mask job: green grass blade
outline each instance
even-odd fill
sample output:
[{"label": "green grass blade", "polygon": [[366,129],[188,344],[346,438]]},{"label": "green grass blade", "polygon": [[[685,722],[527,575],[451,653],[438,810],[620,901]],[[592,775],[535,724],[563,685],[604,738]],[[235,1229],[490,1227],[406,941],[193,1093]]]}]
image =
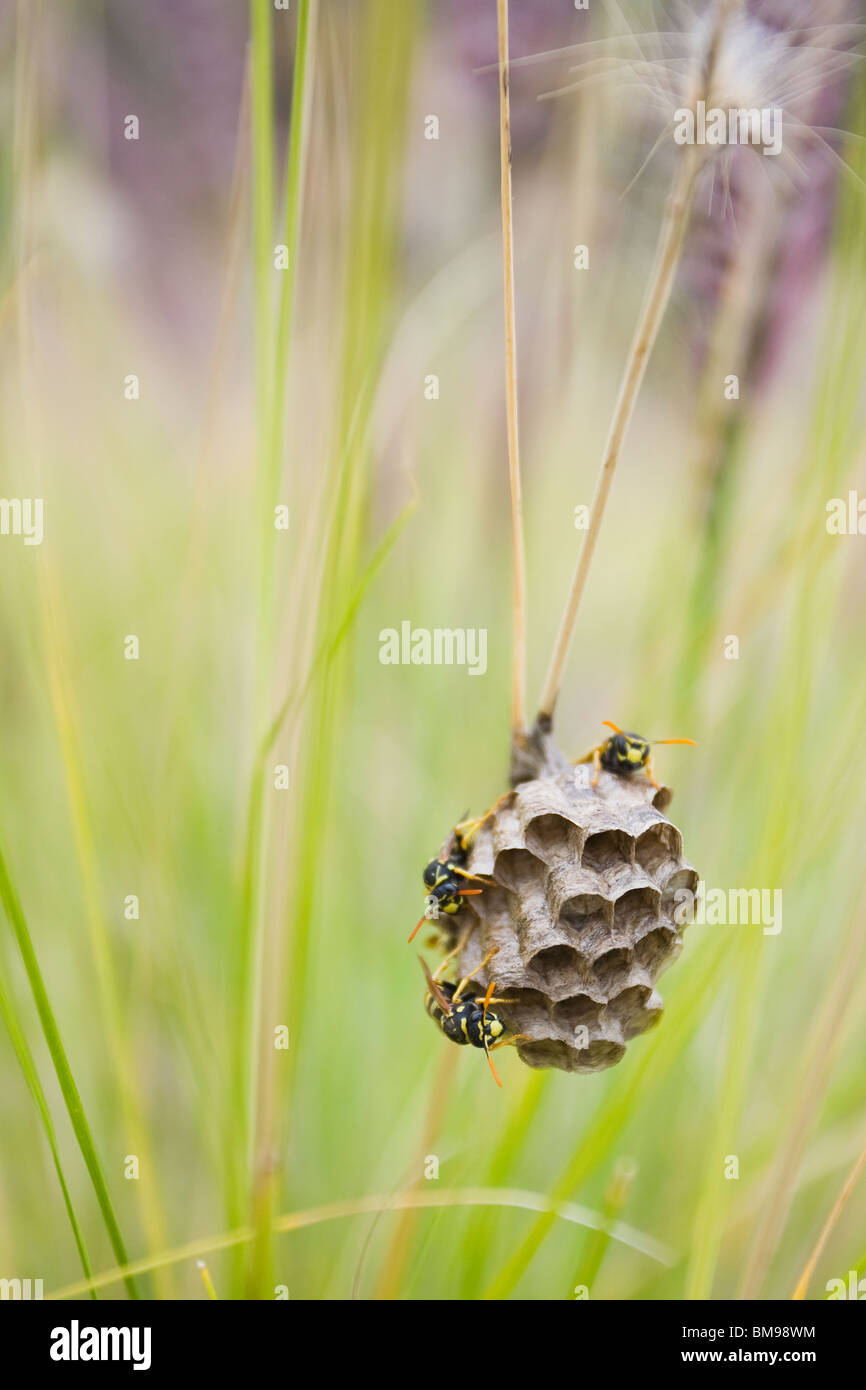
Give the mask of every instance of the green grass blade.
[{"label": "green grass blade", "polygon": [[284,228],[284,242],[288,251],[288,270],[282,278],[277,315],[274,368],[274,386],[268,443],[272,491],[279,477],[288,389],[287,371],[291,347],[304,188],[309,142],[311,108],[313,91],[315,37],[318,0],[300,0],[297,24],[296,54],[292,82],[292,94],[287,162]]},{"label": "green grass blade", "polygon": [[[17,1017],[15,1008],[0,976],[0,1011],[25,1080],[37,1107],[51,1153],[68,1216],[86,1280],[92,1279],[93,1272],[80,1222],[77,1217],[66,1180],[50,1110],[38,1073],[35,1062]],[[93,1300],[99,1299],[94,1287],[90,1287],[89,1294]]]},{"label": "green grass blade", "polygon": [[[126,1265],[129,1261],[81,1098],[70,1067],[42,976],[29,930],[1,848],[0,849],[0,898],[19,947],[45,1037],[75,1135],[90,1176],[114,1253],[121,1264]],[[128,1276],[124,1279],[130,1298],[137,1299],[139,1295],[134,1279]]]},{"label": "green grass blade", "polygon": [[[647,1233],[590,1208],[567,1202],[552,1206],[546,1196],[533,1190],[477,1188],[448,1189],[369,1194],[362,1197],[334,1201],[314,1208],[295,1211],[276,1218],[273,1230],[282,1234],[303,1230],[325,1223],[378,1212],[479,1207],[549,1213],[552,1221],[558,1220],[593,1231],[609,1231],[610,1238],[664,1267],[672,1267],[677,1257],[673,1250]],[[193,1241],[179,1248],[142,1258],[131,1265],[103,1271],[90,1279],[52,1291],[47,1298],[52,1301],[78,1297],[89,1288],[106,1287],[131,1274],[142,1274],[251,1242],[256,1236],[251,1226]]]},{"label": "green grass blade", "polygon": [[[613,1091],[599,1111],[593,1127],[584,1135],[562,1172],[551,1193],[551,1205],[566,1200],[574,1189],[598,1168],[615,1140],[633,1117],[642,1096],[650,1093],[653,1084],[674,1065],[684,1042],[694,1027],[709,994],[714,989],[723,952],[721,945],[717,942],[704,952],[698,979],[690,990],[687,1001],[680,1004],[676,1017],[665,1020],[665,1027],[648,1040],[638,1062],[614,1082]],[[488,1300],[500,1300],[508,1297],[523,1276],[553,1225],[555,1219],[550,1210],[541,1214],[519,1246],[504,1263],[482,1297]]]}]

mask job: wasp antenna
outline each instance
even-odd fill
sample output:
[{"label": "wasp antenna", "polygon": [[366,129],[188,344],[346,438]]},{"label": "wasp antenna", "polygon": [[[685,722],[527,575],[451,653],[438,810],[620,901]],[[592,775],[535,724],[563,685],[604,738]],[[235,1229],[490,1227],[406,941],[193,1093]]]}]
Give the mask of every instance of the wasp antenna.
[{"label": "wasp antenna", "polygon": [[499,1078],[490,1053],[489,1048],[485,1047],[485,1051],[490,1069],[494,1079],[498,1087],[502,1089],[502,1084]]},{"label": "wasp antenna", "polygon": [[486,1016],[495,988],[495,983],[492,979],[488,985],[482,1004],[482,1019],[486,1021]]},{"label": "wasp antenna", "polygon": [[412,942],[423,924],[427,920],[426,916],[422,916],[408,939],[408,943]]},{"label": "wasp antenna", "polygon": [[688,738],[673,738],[675,739],[655,740],[651,741],[654,745],[659,744],[685,744],[693,746],[697,746],[695,740]]},{"label": "wasp antenna", "polygon": [[605,720],[601,722],[606,726],[614,730],[617,734],[621,734],[624,732],[609,720]]}]

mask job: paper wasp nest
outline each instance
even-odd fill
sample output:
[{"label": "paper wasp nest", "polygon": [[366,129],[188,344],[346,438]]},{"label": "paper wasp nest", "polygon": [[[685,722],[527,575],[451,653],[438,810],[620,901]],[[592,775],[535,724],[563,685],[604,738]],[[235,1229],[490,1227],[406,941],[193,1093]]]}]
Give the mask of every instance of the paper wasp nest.
[{"label": "paper wasp nest", "polygon": [[478,896],[467,897],[454,925],[455,933],[472,928],[460,961],[462,972],[473,969],[494,946],[499,950],[478,982],[496,981],[496,994],[518,1001],[497,1009],[511,1032],[530,1035],[516,1047],[528,1066],[583,1072],[599,1071],[620,1061],[629,1040],[656,1024],[664,1007],[654,983],[682,950],[681,930],[673,920],[676,890],[697,888],[697,872],[683,859],[681,834],[662,812],[672,798],[668,788],[655,789],[641,772],[630,778],[602,771],[597,789],[588,785],[587,765],[569,765],[548,736],[535,734],[534,746],[514,771],[515,789],[503,799],[475,836],[467,868],[496,882]]}]

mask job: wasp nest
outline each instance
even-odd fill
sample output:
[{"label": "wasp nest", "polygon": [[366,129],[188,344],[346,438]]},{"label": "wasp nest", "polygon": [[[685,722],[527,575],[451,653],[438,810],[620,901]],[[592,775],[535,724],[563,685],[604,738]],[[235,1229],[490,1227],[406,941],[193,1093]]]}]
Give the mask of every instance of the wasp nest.
[{"label": "wasp nest", "polygon": [[697,888],[697,873],[683,858],[681,834],[662,812],[672,798],[668,788],[656,788],[639,772],[631,778],[602,771],[597,788],[590,785],[586,765],[573,766],[558,752],[549,735],[536,733],[513,769],[514,790],[503,798],[477,831],[468,863],[471,872],[494,880],[479,896],[466,897],[454,929],[468,934],[460,960],[461,974],[473,970],[494,947],[495,958],[476,978],[484,987],[494,977],[497,994],[516,1001],[497,1009],[511,1032],[527,1035],[517,1046],[522,1060],[531,1067],[593,1073],[619,1062],[630,1039],[654,1026],[664,1007],[654,984],[681,951],[682,936],[673,916],[676,890]]}]

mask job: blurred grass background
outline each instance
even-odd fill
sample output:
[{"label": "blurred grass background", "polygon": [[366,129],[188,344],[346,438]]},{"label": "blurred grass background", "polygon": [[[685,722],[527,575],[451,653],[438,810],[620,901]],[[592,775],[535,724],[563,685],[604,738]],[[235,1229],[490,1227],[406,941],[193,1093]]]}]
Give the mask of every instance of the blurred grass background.
[{"label": "blurred grass background", "polygon": [[[207,1256],[218,1296],[461,1298],[642,1298],[787,1297],[866,1138],[860,743],[865,713],[862,537],[827,534],[825,502],[863,484],[866,267],[862,186],[832,167],[797,192],[736,167],[734,212],[704,199],[637,411],[594,564],[558,716],[559,742],[576,757],[599,739],[601,719],[699,744],[658,758],[690,859],[710,886],[783,889],[784,928],[691,926],[682,958],[661,984],[666,1016],[612,1071],[589,1077],[530,1072],[506,1051],[498,1092],[481,1058],[448,1047],[423,1012],[421,971],[404,940],[421,910],[420,870],[466,807],[480,813],[506,786],[511,602],[499,232],[497,83],[495,3],[252,4],[251,45],[244,6],[184,4],[7,5],[2,18],[4,149],[0,331],[4,495],[45,497],[44,545],[0,537],[1,841],[126,1246],[142,1296],[205,1297],[191,1250],[239,1230],[245,1239]],[[663,151],[624,199],[620,196],[655,138],[639,100],[610,84],[539,103],[566,74],[570,55],[513,73],[518,353],[529,582],[530,697],[539,687],[579,542],[573,509],[588,503],[623,360],[648,271],[673,156]],[[4,1114],[0,1159],[0,1276],[43,1277],[47,1293],[85,1277],[43,1124],[46,1111],[94,1273],[119,1263],[70,1121],[14,935],[3,926],[0,965],[9,1027],[1,1036]],[[379,664],[380,630],[413,626],[488,629],[488,672]],[[555,3],[511,7],[513,56],[602,37],[607,20]],[[855,1192],[819,1261],[809,1296],[866,1262],[866,1188]],[[837,92],[844,159],[863,178],[864,99],[856,80]],[[640,1234],[598,1232],[542,1210],[567,1201]],[[335,1205],[330,1219],[275,1231],[277,1218]],[[21,1072],[22,1039],[45,1096],[42,1117]],[[741,400],[720,403],[719,366],[741,373]],[[721,311],[750,269],[757,262],[738,317]],[[416,1191],[436,1209],[386,1210]],[[272,270],[275,244],[290,246],[290,272]],[[140,140],[122,138],[127,114],[140,116]],[[276,504],[290,507],[287,533],[271,524]],[[590,247],[589,271],[574,268],[575,245]],[[123,659],[127,635],[140,638],[140,659]],[[139,376],[140,399],[124,398],[127,374]],[[794,237],[805,207],[818,230]],[[477,1188],[493,1206],[460,1205]]]}]

